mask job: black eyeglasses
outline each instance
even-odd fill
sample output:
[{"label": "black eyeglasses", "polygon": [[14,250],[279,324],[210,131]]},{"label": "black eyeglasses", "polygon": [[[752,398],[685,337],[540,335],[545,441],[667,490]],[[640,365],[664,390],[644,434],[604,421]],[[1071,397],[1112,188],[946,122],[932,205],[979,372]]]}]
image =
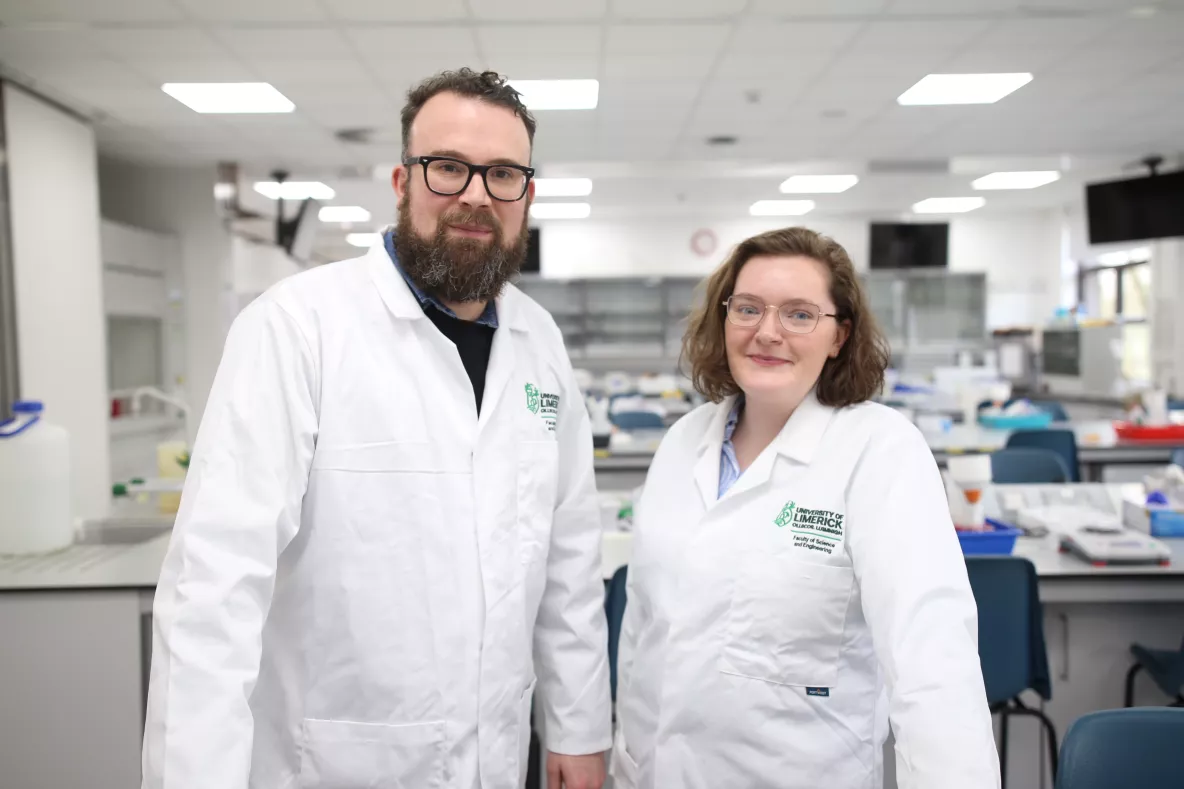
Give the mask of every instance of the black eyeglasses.
[{"label": "black eyeglasses", "polygon": [[528,185],[535,172],[533,168],[510,164],[477,165],[453,158],[440,156],[420,156],[407,158],[402,164],[408,167],[418,164],[423,166],[425,184],[430,191],[443,196],[451,196],[463,193],[468,187],[475,173],[480,174],[487,192],[491,198],[504,202],[512,202],[520,200],[525,196]]}]

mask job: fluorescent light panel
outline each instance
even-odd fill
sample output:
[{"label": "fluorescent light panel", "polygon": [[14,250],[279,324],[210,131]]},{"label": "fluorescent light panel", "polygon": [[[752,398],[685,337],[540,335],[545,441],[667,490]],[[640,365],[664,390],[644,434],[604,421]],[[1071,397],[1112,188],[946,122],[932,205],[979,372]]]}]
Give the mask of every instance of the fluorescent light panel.
[{"label": "fluorescent light panel", "polygon": [[912,211],[919,214],[934,213],[963,213],[982,207],[986,201],[983,197],[936,197],[926,199],[912,205]]},{"label": "fluorescent light panel", "polygon": [[898,105],[931,105],[988,104],[996,102],[1033,80],[1031,73],[999,73],[995,74],[930,74],[923,78],[898,97]]},{"label": "fluorescent light panel", "polygon": [[319,221],[333,223],[355,223],[368,222],[371,218],[370,212],[361,206],[324,206],[319,210]]},{"label": "fluorescent light panel", "polygon": [[753,216],[801,216],[812,210],[815,206],[815,202],[811,200],[761,200],[755,202],[750,206],[749,213]]},{"label": "fluorescent light panel", "polygon": [[598,103],[599,82],[594,79],[571,79],[569,80],[510,80],[509,85],[520,93],[523,101],[529,110],[582,110],[595,109]]},{"label": "fluorescent light panel", "polygon": [[590,195],[594,183],[590,178],[535,178],[536,197],[578,197]]},{"label": "fluorescent light panel", "polygon": [[536,219],[584,219],[590,215],[590,204],[585,202],[578,202],[574,203],[533,203],[530,210],[531,216]]},{"label": "fluorescent light panel", "polygon": [[255,182],[254,187],[255,191],[271,199],[300,200],[311,198],[321,200],[332,200],[335,196],[335,191],[327,185],[321,182],[286,181],[282,185],[276,182]]},{"label": "fluorescent light panel", "polygon": [[1060,173],[1056,171],[1023,171],[1005,172],[1001,171],[992,173],[981,177],[972,182],[972,187],[977,190],[1000,190],[1033,189],[1054,182],[1060,178]]},{"label": "fluorescent light panel", "polygon": [[288,113],[296,109],[293,103],[269,83],[165,83],[161,90],[198,113],[212,114]]},{"label": "fluorescent light panel", "polygon": [[351,233],[346,236],[347,243],[356,247],[369,248],[382,243],[382,236],[378,233]]},{"label": "fluorescent light panel", "polygon": [[780,192],[784,194],[800,194],[841,193],[857,184],[859,179],[857,175],[795,175],[785,180],[780,186]]}]

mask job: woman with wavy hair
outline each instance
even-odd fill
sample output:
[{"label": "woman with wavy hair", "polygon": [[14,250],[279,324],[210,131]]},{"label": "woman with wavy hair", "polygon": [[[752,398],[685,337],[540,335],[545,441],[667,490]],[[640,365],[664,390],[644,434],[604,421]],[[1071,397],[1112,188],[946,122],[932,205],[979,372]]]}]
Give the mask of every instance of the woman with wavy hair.
[{"label": "woman with wavy hair", "polygon": [[882,749],[890,724],[895,735],[898,784],[909,789],[995,789],[1000,772],[977,650],[977,612],[937,466],[920,432],[897,412],[869,400],[880,391],[889,355],[848,256],[837,242],[804,228],[789,228],[746,239],[707,282],[705,301],[692,316],[684,342],[684,362],[697,389],[712,401],[674,424],[657,452],[635,512],[634,554],[628,572],[628,601],[620,650],[619,725],[612,766],[618,789],[880,789],[883,777]]}]

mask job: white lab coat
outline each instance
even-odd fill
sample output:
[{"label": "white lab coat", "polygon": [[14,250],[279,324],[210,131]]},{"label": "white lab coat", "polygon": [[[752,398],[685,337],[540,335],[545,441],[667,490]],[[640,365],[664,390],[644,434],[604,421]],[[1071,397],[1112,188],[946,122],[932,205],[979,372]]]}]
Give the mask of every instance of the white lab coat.
[{"label": "white lab coat", "polygon": [[498,299],[498,319],[480,418],[458,352],[426,316],[381,246],[361,258],[320,267],[282,282],[245,309],[232,328],[202,424],[155,602],[154,652],[144,750],[145,789],[434,789],[510,789],[524,782],[536,672],[550,750],[573,754],[604,751],[611,743],[598,509],[588,416],[555,323],[540,307],[512,286]]},{"label": "white lab coat", "polygon": [[822,406],[811,394],[721,501],[717,500],[721,443],[732,399],[699,408],[674,425],[657,452],[635,515],[635,535],[620,656],[618,703],[619,730],[612,763],[617,789],[882,789],[882,750],[890,718],[896,738],[898,784],[904,789],[993,789],[999,785],[998,763],[977,650],[977,612],[938,471],[922,435],[894,410],[870,403],[838,410]]}]

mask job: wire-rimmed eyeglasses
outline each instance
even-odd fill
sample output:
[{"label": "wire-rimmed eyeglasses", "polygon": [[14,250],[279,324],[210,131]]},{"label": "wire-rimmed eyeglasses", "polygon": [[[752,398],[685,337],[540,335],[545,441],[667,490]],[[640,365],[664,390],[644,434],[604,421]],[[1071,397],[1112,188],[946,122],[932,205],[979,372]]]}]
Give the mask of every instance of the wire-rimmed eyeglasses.
[{"label": "wire-rimmed eyeglasses", "polygon": [[787,302],[781,305],[766,305],[758,298],[745,294],[731,295],[723,304],[728,321],[739,327],[752,328],[760,324],[769,309],[777,310],[781,324],[787,332],[801,334],[807,334],[814,331],[822,317],[838,318],[837,314],[823,312],[820,307],[809,302],[798,300]]},{"label": "wire-rimmed eyeglasses", "polygon": [[479,174],[490,197],[503,202],[516,202],[525,196],[529,183],[535,172],[533,168],[512,164],[477,165],[454,158],[442,156],[417,156],[406,159],[403,163],[407,168],[417,164],[422,165],[427,188],[434,193],[444,196],[452,196],[463,193],[468,187],[474,175]]}]

